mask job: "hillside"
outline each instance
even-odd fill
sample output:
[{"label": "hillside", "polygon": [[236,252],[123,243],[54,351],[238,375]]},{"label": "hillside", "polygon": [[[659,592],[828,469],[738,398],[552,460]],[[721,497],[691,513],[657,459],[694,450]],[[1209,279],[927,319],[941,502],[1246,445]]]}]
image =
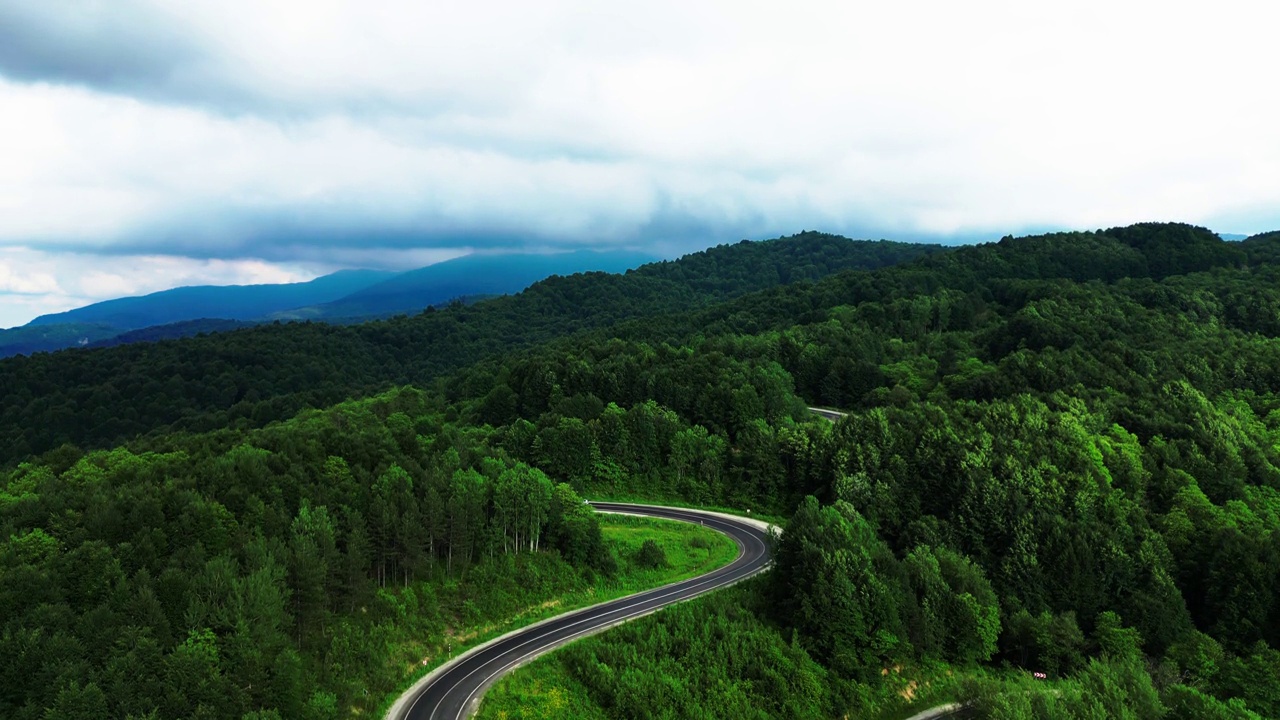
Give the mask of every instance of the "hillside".
[{"label": "hillside", "polygon": [[[782,277],[815,278],[849,268],[874,268],[940,251],[940,246],[858,241],[812,233],[773,241],[719,246],[676,262],[659,263],[624,274],[592,273],[546,279],[517,295],[387,321],[348,326],[313,323],[270,324],[209,337],[0,361],[0,372],[13,380],[0,389],[0,461],[12,461],[32,452],[41,453],[67,442],[87,448],[124,440],[168,426],[192,430],[210,430],[228,425],[256,425],[288,417],[305,407],[323,407],[348,398],[371,394],[396,384],[423,383],[475,361],[590,328],[607,327],[621,320],[682,312],[776,285]],[[682,275],[686,263],[696,266],[699,288]]]},{"label": "hillside", "polygon": [[0,358],[21,354],[52,351],[70,347],[82,347],[98,341],[118,335],[120,331],[117,327],[100,323],[68,322],[46,325],[31,325],[0,330]]},{"label": "hillside", "polygon": [[[671,262],[620,275],[593,274],[549,280],[518,296],[387,322],[299,335],[320,325],[263,327],[180,341],[64,355],[100,359],[100,366],[44,366],[45,377],[79,378],[80,388],[64,392],[20,358],[2,366],[35,408],[36,396],[129,418],[199,417],[209,432],[155,432],[126,449],[90,452],[59,446],[0,478],[0,658],[0,715],[30,719],[86,707],[100,714],[337,717],[369,714],[368,690],[400,642],[392,633],[439,626],[440,603],[471,577],[494,587],[613,573],[579,496],[638,498],[737,508],[789,517],[771,572],[761,580],[591,639],[532,667],[519,704],[532,713],[550,700],[599,717],[719,715],[905,717],[927,705],[959,699],[979,718],[1255,718],[1280,716],[1280,267],[1269,262],[1280,235],[1227,244],[1200,227],[1147,224],[1098,232],[1019,238],[776,286],[749,254],[805,258],[791,239],[702,255],[705,277]],[[448,379],[266,424],[298,397],[281,365],[308,378],[364,369],[439,377]],[[262,376],[284,392],[226,414],[194,415],[209,384],[183,375],[218,356],[226,389]],[[452,348],[472,347],[434,365],[420,359],[450,345],[421,344],[415,324],[451,330]],[[827,237],[804,237],[819,256],[867,246]],[[377,385],[379,373],[329,381],[334,394]],[[817,401],[849,411],[834,424],[804,409]],[[148,379],[133,390],[123,373],[92,383],[106,363]],[[523,553],[520,537],[545,537],[559,553]],[[40,415],[9,415],[41,430],[25,437],[50,442]],[[450,617],[488,613],[478,600]]]},{"label": "hillside", "polygon": [[38,317],[23,327],[0,331],[0,357],[78,347],[103,347],[184,337],[208,331],[233,329],[257,322],[308,320],[348,323],[412,312],[458,300],[470,302],[489,296],[515,293],[551,275],[566,275],[586,271],[621,272],[652,260],[652,256],[626,252],[582,252],[577,253],[513,255],[470,255],[402,273],[364,270],[345,270],[304,283],[233,286],[197,286],[176,288],[147,295],[104,301],[70,311]]},{"label": "hillside", "polygon": [[90,348],[112,347],[134,343],[151,342],[189,337],[207,333],[224,332],[254,326],[254,322],[246,321],[204,318],[142,328],[119,333],[107,338],[86,344]]},{"label": "hillside", "polygon": [[[509,451],[593,492],[792,512],[773,572],[753,594],[666,617],[585,643],[511,681],[535,715],[543,694],[605,718],[635,714],[649,701],[684,715],[700,707],[777,708],[781,717],[904,716],[912,710],[899,692],[908,687],[923,706],[959,699],[971,702],[978,717],[1273,717],[1280,713],[1280,562],[1280,323],[1280,268],[1265,261],[1280,235],[1229,245],[1196,227],[1152,224],[1097,233],[1010,239],[876,272],[840,275],[810,286],[777,288],[658,326],[638,322],[556,344],[470,372],[482,394],[457,381],[450,397],[475,402],[473,420],[499,427]],[[646,402],[704,431],[669,430],[665,453],[630,439],[627,422]],[[848,409],[851,417],[835,425],[807,420],[801,407],[816,402]],[[713,649],[726,642],[757,648],[739,662]],[[805,676],[805,686],[749,682],[773,674]],[[622,661],[637,671],[620,678],[597,671]],[[685,688],[669,699],[654,700],[662,685]],[[655,452],[665,467],[644,460]]]},{"label": "hillside", "polygon": [[304,283],[270,285],[181,287],[144,296],[108,300],[70,311],[38,317],[24,327],[0,330],[0,358],[77,347],[103,347],[185,337],[203,332],[234,329],[258,322],[309,320],[350,323],[414,312],[453,301],[473,302],[484,297],[515,293],[546,277],[589,271],[622,272],[654,259],[636,252],[584,252],[538,255],[472,255],[401,273],[364,270],[345,270]]}]

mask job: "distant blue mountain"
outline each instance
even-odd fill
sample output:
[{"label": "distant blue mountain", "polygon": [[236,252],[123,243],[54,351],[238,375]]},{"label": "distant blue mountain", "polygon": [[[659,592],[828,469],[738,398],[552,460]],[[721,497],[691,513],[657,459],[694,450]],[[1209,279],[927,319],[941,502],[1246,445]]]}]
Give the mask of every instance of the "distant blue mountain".
[{"label": "distant blue mountain", "polygon": [[142,296],[109,300],[61,313],[40,316],[23,327],[0,331],[0,357],[74,347],[96,347],[156,340],[231,329],[255,322],[278,320],[307,320],[350,321],[412,313],[457,299],[468,301],[487,296],[516,293],[546,277],[589,271],[621,272],[655,260],[656,256],[633,252],[578,252],[551,254],[470,255],[403,273],[363,270],[345,270],[304,283],[264,285],[182,287]]},{"label": "distant blue mountain", "polygon": [[554,275],[567,275],[589,271],[622,272],[656,260],[655,255],[632,252],[579,251],[559,254],[525,254],[469,255],[400,274],[334,301],[273,313],[269,319],[291,320],[378,317],[419,312],[429,306],[444,304],[455,299],[474,299],[478,297],[516,293],[538,281]]},{"label": "distant blue mountain", "polygon": [[119,298],[60,313],[40,316],[27,326],[54,325],[73,323],[108,325],[124,331],[205,318],[236,320],[258,320],[281,310],[333,301],[394,276],[391,272],[367,270],[345,270],[302,283],[229,286],[193,286],[176,288],[138,297]]}]

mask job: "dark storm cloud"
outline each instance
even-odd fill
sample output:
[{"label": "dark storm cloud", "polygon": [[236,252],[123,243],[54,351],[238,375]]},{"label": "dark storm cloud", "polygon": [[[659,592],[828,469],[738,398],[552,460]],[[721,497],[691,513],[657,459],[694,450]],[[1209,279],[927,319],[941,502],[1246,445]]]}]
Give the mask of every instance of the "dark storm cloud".
[{"label": "dark storm cloud", "polygon": [[46,0],[5,0],[0,3],[0,77],[22,82],[70,86],[162,104],[191,107],[218,115],[257,114],[277,116],[284,119],[332,111],[357,115],[392,113],[406,108],[376,93],[333,98],[314,88],[265,88],[234,52],[228,52],[226,39],[182,14],[183,6],[158,7],[132,0],[50,2]]},{"label": "dark storm cloud", "polygon": [[758,220],[730,224],[710,222],[685,213],[659,211],[647,223],[604,235],[554,234],[524,227],[455,222],[443,218],[410,225],[380,222],[375,219],[347,220],[302,217],[296,212],[251,212],[232,218],[224,216],[217,221],[195,222],[189,219],[170,226],[138,230],[106,246],[94,243],[64,243],[63,249],[109,256],[167,255],[226,260],[249,257],[277,263],[332,263],[336,255],[357,249],[366,264],[402,268],[404,252],[419,250],[502,252],[587,248],[648,249],[660,254],[674,256],[719,243],[789,234],[799,229],[789,225],[763,229]]},{"label": "dark storm cloud", "polygon": [[[304,5],[294,9],[281,2],[160,3],[143,0],[3,0],[0,4],[0,77],[21,82],[72,86],[167,105],[185,106],[222,116],[262,115],[287,122],[331,113],[354,118],[409,118],[416,120],[449,114],[470,115],[506,104],[492,95],[520,82],[499,77],[506,67],[480,69],[481,55],[464,58],[472,78],[434,71],[444,59],[455,63],[461,56],[448,50],[411,61],[377,56],[385,47],[378,38],[359,38],[360,29],[350,27],[349,47],[327,47],[315,42],[292,46],[277,41],[323,9]],[[380,9],[392,18],[401,16],[432,17],[438,7],[393,3]],[[556,139],[541,143],[513,143],[522,152],[556,152]],[[492,137],[468,138],[467,130],[458,130],[448,141],[502,145]],[[400,37],[411,46],[440,47],[440,39]],[[367,19],[378,12],[352,14]]]},{"label": "dark storm cloud", "polygon": [[128,5],[105,2],[54,2],[23,0],[10,0],[0,5],[0,74],[21,81],[74,84],[115,92],[138,92],[150,96],[192,78],[201,62],[201,52],[195,39],[189,35],[173,19],[154,12],[130,12]]},{"label": "dark storm cloud", "polygon": [[[1229,233],[1275,227],[1280,160],[1276,94],[1256,91],[1269,79],[1270,28],[1247,5],[1206,15],[1170,7],[1160,13],[1104,0],[1080,0],[1069,14],[1047,6],[1016,14],[938,0],[915,4],[800,3],[786,11],[722,0],[691,9],[677,0],[604,4],[579,0],[442,2],[327,0],[0,0],[0,250],[23,250],[7,257],[11,277],[53,277],[46,313],[79,298],[155,289],[132,258],[164,256],[187,268],[189,280],[298,276],[322,265],[408,263],[467,250],[649,247],[667,256],[717,243],[817,230],[870,239],[989,240],[1034,229],[1106,227],[1151,218],[1192,220]],[[1110,32],[1107,52],[1081,52],[1080,38]],[[1169,113],[1169,98],[1196,98]]]}]

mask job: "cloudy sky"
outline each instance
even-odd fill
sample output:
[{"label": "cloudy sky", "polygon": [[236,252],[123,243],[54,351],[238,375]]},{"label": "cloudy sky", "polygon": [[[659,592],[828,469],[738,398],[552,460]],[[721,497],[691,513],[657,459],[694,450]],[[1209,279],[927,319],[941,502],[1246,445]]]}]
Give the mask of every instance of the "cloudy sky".
[{"label": "cloudy sky", "polygon": [[449,2],[226,0],[3,0],[0,4],[0,328],[99,299],[187,284],[292,281],[345,266],[414,267],[474,250],[646,247],[667,253],[815,228],[860,237],[971,241],[1046,229],[1103,227],[1150,219],[1191,221],[1227,233],[1280,229],[1280,93],[1275,92],[1274,13],[1261,2],[928,2],[766,3],[493,1]]}]

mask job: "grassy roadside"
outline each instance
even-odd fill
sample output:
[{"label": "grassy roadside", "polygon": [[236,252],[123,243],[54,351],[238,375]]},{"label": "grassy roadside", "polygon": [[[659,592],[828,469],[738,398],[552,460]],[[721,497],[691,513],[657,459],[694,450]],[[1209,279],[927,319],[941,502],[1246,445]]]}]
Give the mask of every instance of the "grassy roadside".
[{"label": "grassy roadside", "polygon": [[[570,717],[580,720],[606,720],[610,717],[592,697],[590,690],[575,674],[563,658],[553,653],[522,667],[497,683],[487,692],[477,715],[477,720],[548,720]],[[955,701],[958,696],[960,676],[952,677],[946,669],[931,668],[915,678],[887,678],[883,686],[868,689],[867,700],[877,708],[868,716],[880,720],[904,720],[922,711]],[[657,715],[680,708],[679,703],[669,698],[670,706],[652,708]],[[680,687],[680,683],[672,683],[672,687]]]},{"label": "grassy roadside", "polygon": [[726,718],[828,718],[840,715],[836,708],[856,708],[850,716],[887,720],[900,720],[957,699],[968,674],[982,669],[958,671],[942,663],[886,668],[876,683],[861,686],[834,677],[791,642],[764,616],[760,581],[750,580],[723,591],[709,594],[570,645],[529,663],[499,681],[487,692],[478,712],[478,720],[549,720],[566,717],[588,720],[634,716]]},{"label": "grassy roadside", "polygon": [[575,677],[556,654],[552,653],[521,667],[496,683],[486,693],[477,713],[476,720],[548,720],[553,718],[570,717],[580,720],[604,720],[608,717],[600,706],[591,699],[588,688]]},{"label": "grassy roadside", "polygon": [[[650,616],[607,635],[590,637],[521,667],[491,687],[479,709],[476,720],[551,720],[570,717],[580,720],[598,720],[634,716],[638,704],[655,717],[824,718],[836,716],[814,688],[835,680],[809,660],[786,657],[787,643],[775,628],[759,625],[739,611],[751,605],[752,580],[727,591],[699,598],[666,611],[667,617]],[[985,689],[987,697],[1025,699],[1039,695],[1060,696],[1070,691],[1070,682],[1031,680],[1025,672],[971,666],[959,669],[939,662],[885,668],[878,683],[847,686],[840,696],[856,709],[846,717],[863,717],[872,720],[906,720],[924,711],[968,699],[976,687]],[[703,664],[693,654],[667,658],[654,653],[654,638],[667,638],[656,642],[682,651],[704,639],[712,642]],[[729,650],[755,649],[758,658],[754,663],[725,655]],[[707,624],[719,625],[701,639],[698,631]],[[596,684],[596,692],[588,687],[586,677]]]},{"label": "grassy roadside", "polygon": [[[393,701],[422,675],[469,648],[523,626],[574,609],[702,574],[733,560],[739,552],[733,540],[706,528],[686,523],[629,516],[602,514],[599,521],[607,545],[617,560],[618,571],[612,578],[581,571],[548,554],[505,556],[475,567],[462,579],[420,584],[388,593],[404,606],[393,627],[380,629],[387,642],[387,659],[379,686],[386,687],[376,708],[349,708],[351,716],[383,717]],[[666,567],[646,568],[634,560],[645,540],[653,540],[665,553]]]}]

